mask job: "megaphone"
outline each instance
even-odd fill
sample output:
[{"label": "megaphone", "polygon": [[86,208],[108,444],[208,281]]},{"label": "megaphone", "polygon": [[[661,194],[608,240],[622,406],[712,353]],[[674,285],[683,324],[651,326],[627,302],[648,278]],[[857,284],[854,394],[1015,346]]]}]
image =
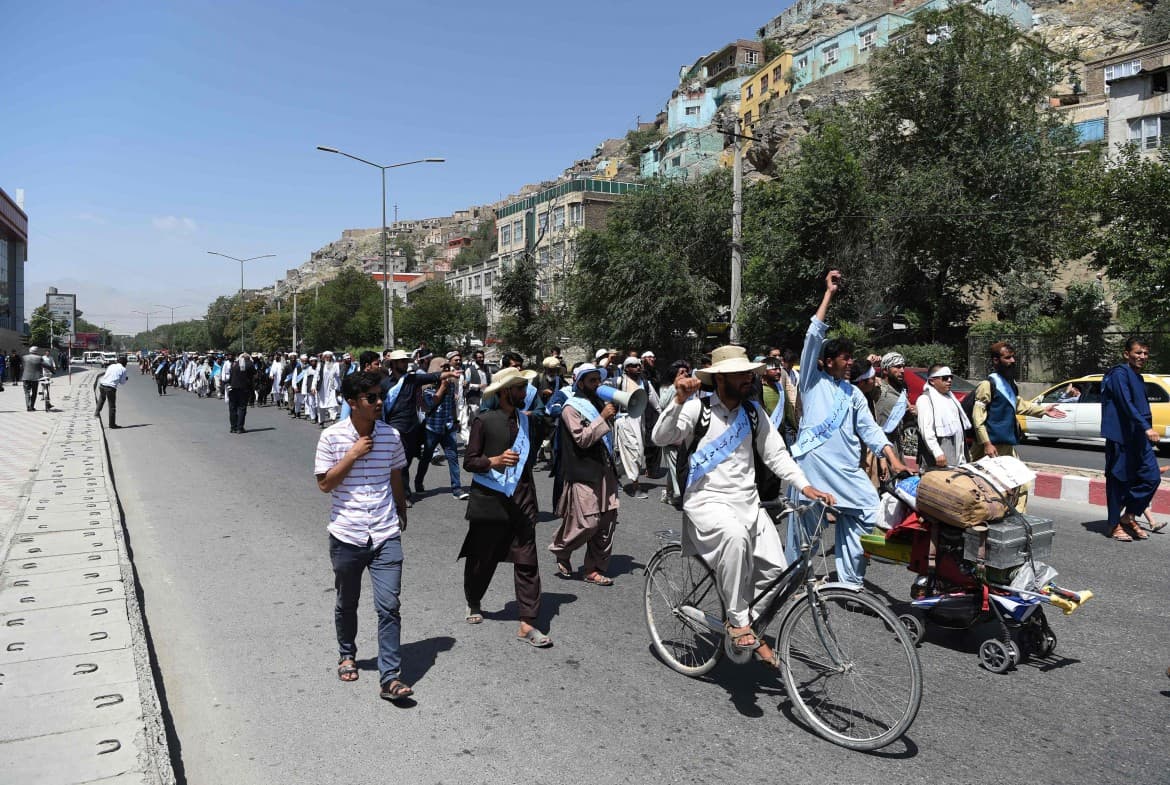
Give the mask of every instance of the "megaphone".
[{"label": "megaphone", "polygon": [[597,387],[597,395],[605,401],[619,407],[623,407],[630,416],[637,417],[642,415],[648,403],[648,396],[645,390],[641,388],[631,393],[604,385]]}]

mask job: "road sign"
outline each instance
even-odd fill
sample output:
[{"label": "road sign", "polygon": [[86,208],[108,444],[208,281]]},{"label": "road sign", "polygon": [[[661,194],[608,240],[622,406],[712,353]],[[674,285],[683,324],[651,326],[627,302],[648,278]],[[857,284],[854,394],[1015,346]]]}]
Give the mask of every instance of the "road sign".
[{"label": "road sign", "polygon": [[57,333],[55,329],[53,338],[68,344],[74,343],[76,304],[76,294],[48,293],[46,297],[46,305],[50,315],[55,321],[65,322],[66,326],[62,333]]}]

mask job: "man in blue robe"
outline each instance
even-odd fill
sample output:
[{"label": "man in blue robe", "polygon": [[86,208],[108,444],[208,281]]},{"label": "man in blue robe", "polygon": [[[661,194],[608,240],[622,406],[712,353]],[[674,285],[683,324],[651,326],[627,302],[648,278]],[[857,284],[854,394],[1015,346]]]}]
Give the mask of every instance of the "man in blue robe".
[{"label": "man in blue robe", "polygon": [[[841,513],[837,518],[835,537],[835,563],[839,582],[861,584],[866,564],[860,539],[876,525],[879,500],[876,490],[860,464],[862,442],[875,455],[884,455],[894,473],[905,472],[906,468],[871,413],[865,396],[846,380],[853,363],[851,342],[840,339],[826,340],[828,306],[842,283],[839,271],[833,269],[826,277],[826,291],[807,332],[802,354],[798,387],[801,403],[800,429],[791,451],[811,485],[832,494]],[[794,526],[789,528],[786,556],[791,564],[799,550],[799,540]],[[806,513],[805,528],[810,531],[815,522],[815,513]]]},{"label": "man in blue robe", "polygon": [[1106,489],[1108,521],[1112,528],[1111,537],[1121,542],[1148,538],[1138,520],[1144,513],[1160,483],[1160,474],[1153,446],[1159,442],[1160,434],[1154,429],[1142,371],[1149,357],[1149,346],[1138,338],[1129,337],[1126,342],[1123,355],[1125,362],[1109,369],[1103,377],[1101,392],[1101,434],[1106,440]]}]

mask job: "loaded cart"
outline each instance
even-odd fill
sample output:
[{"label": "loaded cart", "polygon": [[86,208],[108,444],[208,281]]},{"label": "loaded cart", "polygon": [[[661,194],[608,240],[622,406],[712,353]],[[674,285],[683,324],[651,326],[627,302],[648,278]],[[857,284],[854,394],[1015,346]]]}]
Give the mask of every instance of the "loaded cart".
[{"label": "loaded cart", "polygon": [[1068,615],[1093,596],[1091,591],[1069,591],[1055,584],[1056,571],[1044,562],[1052,553],[1054,522],[1015,511],[1016,489],[1030,480],[1030,471],[1015,458],[990,458],[955,469],[935,470],[883,490],[902,504],[900,510],[884,515],[891,527],[862,537],[862,544],[868,557],[881,561],[904,564],[918,576],[912,584],[910,606],[900,617],[918,643],[924,638],[928,624],[954,629],[966,629],[991,621],[998,625],[998,635],[984,641],[979,648],[980,665],[999,674],[1012,669],[1025,656],[1049,656],[1058,643],[1045,615],[1045,606],[1055,606]]}]

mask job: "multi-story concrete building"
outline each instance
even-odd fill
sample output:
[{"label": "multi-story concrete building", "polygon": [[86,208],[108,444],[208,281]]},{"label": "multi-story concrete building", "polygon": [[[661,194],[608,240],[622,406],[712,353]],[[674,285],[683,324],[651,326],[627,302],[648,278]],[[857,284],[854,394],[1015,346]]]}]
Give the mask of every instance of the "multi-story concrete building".
[{"label": "multi-story concrete building", "polygon": [[499,322],[500,312],[494,293],[494,286],[500,270],[500,260],[497,253],[489,259],[472,265],[460,268],[448,274],[444,281],[456,296],[481,300],[486,315],[489,335],[494,333]]},{"label": "multi-story concrete building", "polygon": [[767,108],[772,99],[786,95],[791,91],[793,78],[792,67],[794,52],[789,50],[782,53],[765,64],[754,74],[744,79],[740,87],[739,104],[739,113],[744,133],[750,137],[753,124],[762,116],[767,113]]},{"label": "multi-story concrete building", "polygon": [[1141,68],[1136,72],[1117,77],[1109,81],[1108,110],[1108,137],[1112,148],[1131,143],[1145,156],[1155,156],[1170,145],[1170,93],[1167,88],[1170,77],[1170,56],[1163,54],[1157,59],[1162,62],[1156,65],[1143,57]]},{"label": "multi-story concrete building", "polygon": [[711,124],[701,128],[684,128],[672,133],[642,154],[640,161],[640,172],[644,178],[661,177],[688,179],[698,178],[719,167],[721,154],[725,145],[723,134]]},{"label": "multi-story concrete building", "polygon": [[0,349],[9,350],[21,347],[20,337],[24,323],[24,268],[27,258],[28,230],[28,217],[20,205],[0,188]]},{"label": "multi-story concrete building", "polygon": [[536,263],[540,299],[547,301],[562,295],[565,280],[574,263],[576,235],[583,229],[599,229],[604,227],[608,210],[620,196],[646,187],[640,184],[590,178],[578,178],[562,182],[533,194],[518,198],[499,207],[496,212],[499,270],[504,272],[514,259],[529,253]]}]

